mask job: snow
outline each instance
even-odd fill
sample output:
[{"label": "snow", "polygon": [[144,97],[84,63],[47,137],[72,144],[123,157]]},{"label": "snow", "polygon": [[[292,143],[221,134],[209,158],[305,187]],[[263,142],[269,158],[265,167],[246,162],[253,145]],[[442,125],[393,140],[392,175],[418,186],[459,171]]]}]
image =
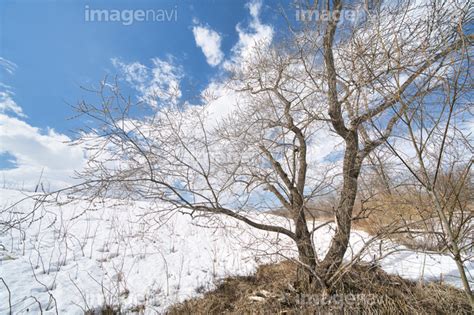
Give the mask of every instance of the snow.
[{"label": "snow", "polygon": [[[214,220],[203,218],[192,218],[188,215],[177,212],[172,215],[146,215],[150,208],[158,212],[160,206],[142,202],[131,204],[119,204],[112,200],[104,203],[90,205],[83,202],[38,207],[26,222],[6,231],[0,226],[0,276],[7,285],[11,293],[13,314],[37,313],[41,310],[46,314],[83,314],[84,310],[97,309],[105,303],[119,305],[126,312],[131,312],[139,306],[145,306],[145,313],[153,314],[163,312],[172,304],[197,295],[213,288],[217,280],[230,275],[247,275],[253,273],[259,264],[276,261],[295,255],[294,246],[285,236],[259,231],[228,218],[218,217]],[[382,259],[381,264],[386,271],[414,279],[434,280],[442,276],[443,280],[460,287],[459,277],[454,263],[448,256],[419,254],[397,245],[388,243],[373,243],[363,258],[369,260],[390,250],[396,252]],[[35,205],[33,200],[28,199],[9,210],[0,212],[0,221],[15,218],[31,213]],[[326,225],[315,233],[314,239],[319,256],[326,252],[332,233],[332,225]],[[351,237],[351,250],[347,253],[347,258],[357,254],[371,238],[369,234],[355,230]],[[0,190],[0,209],[4,209],[18,200],[25,197],[26,193],[10,190]],[[9,313],[9,292],[0,280],[0,314]],[[255,215],[255,220],[269,220],[289,227],[287,220],[275,216]],[[468,269],[474,272],[474,263],[470,262]],[[94,209],[84,212],[85,207]],[[222,229],[223,224],[229,228]]]}]

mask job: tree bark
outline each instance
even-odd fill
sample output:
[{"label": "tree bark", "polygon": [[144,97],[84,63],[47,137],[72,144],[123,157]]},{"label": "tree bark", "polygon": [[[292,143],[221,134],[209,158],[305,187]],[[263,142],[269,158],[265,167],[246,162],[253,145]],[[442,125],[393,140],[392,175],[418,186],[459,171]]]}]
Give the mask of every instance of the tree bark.
[{"label": "tree bark", "polygon": [[349,130],[346,139],[346,146],[343,163],[343,185],[338,204],[335,211],[336,223],[336,230],[331,242],[330,247],[323,261],[318,267],[318,273],[328,286],[328,281],[333,274],[342,264],[344,255],[347,249],[349,242],[351,226],[352,213],[357,193],[358,185],[357,183],[360,172],[361,166],[358,153],[358,136],[357,131]]},{"label": "tree bark", "polygon": [[306,218],[305,207],[302,192],[297,189],[293,189],[291,201],[292,203],[292,209],[293,221],[295,225],[295,241],[297,246],[299,259],[299,264],[297,268],[297,281],[296,285],[297,289],[303,292],[312,292],[318,285],[318,280],[316,276],[317,259],[311,237],[313,236],[309,231]]},{"label": "tree bark", "polygon": [[316,257],[311,238],[311,234],[308,229],[304,211],[300,210],[296,215],[294,219],[295,225],[296,242],[299,258],[299,264],[297,268],[297,283],[296,285],[299,290],[305,292],[309,292],[313,290],[319,285],[316,276]]}]

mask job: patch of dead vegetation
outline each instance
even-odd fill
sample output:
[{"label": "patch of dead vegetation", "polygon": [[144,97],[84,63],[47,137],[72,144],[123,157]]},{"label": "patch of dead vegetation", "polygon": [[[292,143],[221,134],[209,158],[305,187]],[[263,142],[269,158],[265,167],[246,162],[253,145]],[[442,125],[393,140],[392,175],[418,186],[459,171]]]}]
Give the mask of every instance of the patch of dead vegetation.
[{"label": "patch of dead vegetation", "polygon": [[201,297],[191,299],[170,308],[167,313],[171,315],[180,314],[472,314],[472,310],[462,291],[447,285],[434,282],[423,284],[404,279],[398,276],[388,274],[378,267],[366,265],[357,265],[348,270],[337,285],[333,294],[325,297],[319,292],[306,294],[296,291],[292,285],[296,279],[296,265],[288,261],[277,264],[260,266],[254,275],[245,277],[230,277],[222,280],[215,290],[206,293]]}]

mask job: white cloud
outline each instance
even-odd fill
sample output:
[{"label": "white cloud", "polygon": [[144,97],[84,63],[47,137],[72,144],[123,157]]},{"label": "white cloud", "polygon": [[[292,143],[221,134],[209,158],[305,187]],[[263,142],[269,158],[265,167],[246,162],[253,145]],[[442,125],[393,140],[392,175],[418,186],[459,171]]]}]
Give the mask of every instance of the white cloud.
[{"label": "white cloud", "polygon": [[260,19],[260,15],[262,8],[262,2],[259,0],[252,0],[246,4],[249,11],[251,19],[249,25],[245,28],[241,23],[237,24],[236,29],[239,39],[232,49],[232,56],[230,60],[225,61],[224,67],[229,67],[237,65],[250,58],[254,55],[256,46],[260,49],[264,49],[270,45],[272,41],[274,33],[272,25],[263,24]]},{"label": "white cloud", "polygon": [[7,90],[8,91],[0,91],[0,113],[12,112],[20,117],[26,117],[26,116],[23,112],[22,108],[12,99],[13,93]]},{"label": "white cloud", "polygon": [[[52,129],[42,130],[29,124],[23,120],[26,116],[21,107],[14,101],[14,94],[9,86],[0,81],[0,154],[3,159],[8,159],[12,166],[6,169],[0,169],[0,179],[1,185],[9,188],[34,189],[42,173],[42,181],[44,189],[56,189],[66,187],[73,182],[72,176],[74,171],[82,168],[84,161],[83,150],[79,147],[72,147],[67,144],[71,139],[65,135],[57,133]],[[13,62],[0,57],[0,70],[9,75],[13,74],[17,67]]]},{"label": "white cloud", "polygon": [[13,74],[15,71],[17,67],[18,66],[14,63],[8,60],[1,57],[0,58],[0,69],[4,69],[6,71],[10,74]]},{"label": "white cloud", "polygon": [[[10,86],[0,82],[0,113],[4,113],[8,112],[13,113],[21,117],[27,117],[23,112],[21,106],[17,105],[13,98],[14,93],[10,90]],[[15,71],[18,65],[8,60],[0,57],[0,75],[3,74],[1,72],[5,71],[7,75],[12,75]]]},{"label": "white cloud", "polygon": [[[236,30],[238,34],[238,40],[232,49],[232,53],[229,59],[223,61],[224,68],[228,68],[241,65],[243,61],[251,59],[255,52],[255,48],[264,49],[271,44],[273,37],[273,29],[271,25],[263,24],[260,19],[260,15],[262,7],[262,1],[254,0],[247,3],[246,6],[249,11],[251,19],[249,24],[246,28],[240,24],[236,25]],[[244,94],[231,90],[219,77],[215,77],[208,85],[201,94],[207,98],[206,109],[210,117],[207,123],[214,127],[218,121],[226,117],[236,109],[239,102],[242,98]]]},{"label": "white cloud", "polygon": [[208,64],[212,66],[217,66],[224,59],[224,55],[220,48],[221,42],[221,36],[215,31],[206,26],[195,25],[193,28],[193,32],[196,43],[197,46],[201,48],[206,58]]},{"label": "white cloud", "polygon": [[81,170],[84,160],[83,150],[79,147],[67,145],[71,139],[65,135],[56,132],[52,129],[48,129],[44,132],[17,118],[8,116],[4,114],[0,114],[0,154],[7,153],[15,158],[15,167],[10,169],[4,169],[0,171],[2,175],[2,181],[6,182],[8,186],[13,186],[17,188],[24,185],[24,188],[31,189],[38,181],[40,174],[44,169],[43,180],[50,189],[55,189],[69,185],[72,181],[73,170]]},{"label": "white cloud", "polygon": [[219,82],[211,82],[207,87],[201,94],[205,104],[207,116],[206,124],[210,128],[217,126],[217,124],[225,118],[229,116],[233,111],[237,109],[239,99],[241,99],[246,96],[229,88],[224,84]]},{"label": "white cloud", "polygon": [[152,58],[152,67],[148,67],[138,62],[125,63],[116,58],[112,58],[112,63],[124,76],[127,82],[140,93],[140,99],[150,105],[155,107],[162,103],[176,103],[182,95],[180,88],[180,82],[183,76],[183,72],[180,66],[175,65],[172,59],[165,60],[158,58]]}]

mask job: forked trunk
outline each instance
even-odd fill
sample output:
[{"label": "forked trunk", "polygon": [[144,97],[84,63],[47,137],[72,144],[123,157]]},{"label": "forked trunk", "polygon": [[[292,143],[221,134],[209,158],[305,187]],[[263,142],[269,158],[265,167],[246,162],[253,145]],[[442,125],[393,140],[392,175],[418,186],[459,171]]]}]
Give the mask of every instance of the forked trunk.
[{"label": "forked trunk", "polygon": [[342,264],[344,255],[348,247],[350,235],[352,214],[358,188],[357,181],[360,173],[361,163],[358,159],[358,137],[356,132],[352,131],[346,139],[346,148],[343,163],[343,185],[338,204],[335,210],[336,226],[336,230],[331,242],[330,247],[324,259],[318,268],[318,273],[328,286],[331,286],[330,279]]}]

